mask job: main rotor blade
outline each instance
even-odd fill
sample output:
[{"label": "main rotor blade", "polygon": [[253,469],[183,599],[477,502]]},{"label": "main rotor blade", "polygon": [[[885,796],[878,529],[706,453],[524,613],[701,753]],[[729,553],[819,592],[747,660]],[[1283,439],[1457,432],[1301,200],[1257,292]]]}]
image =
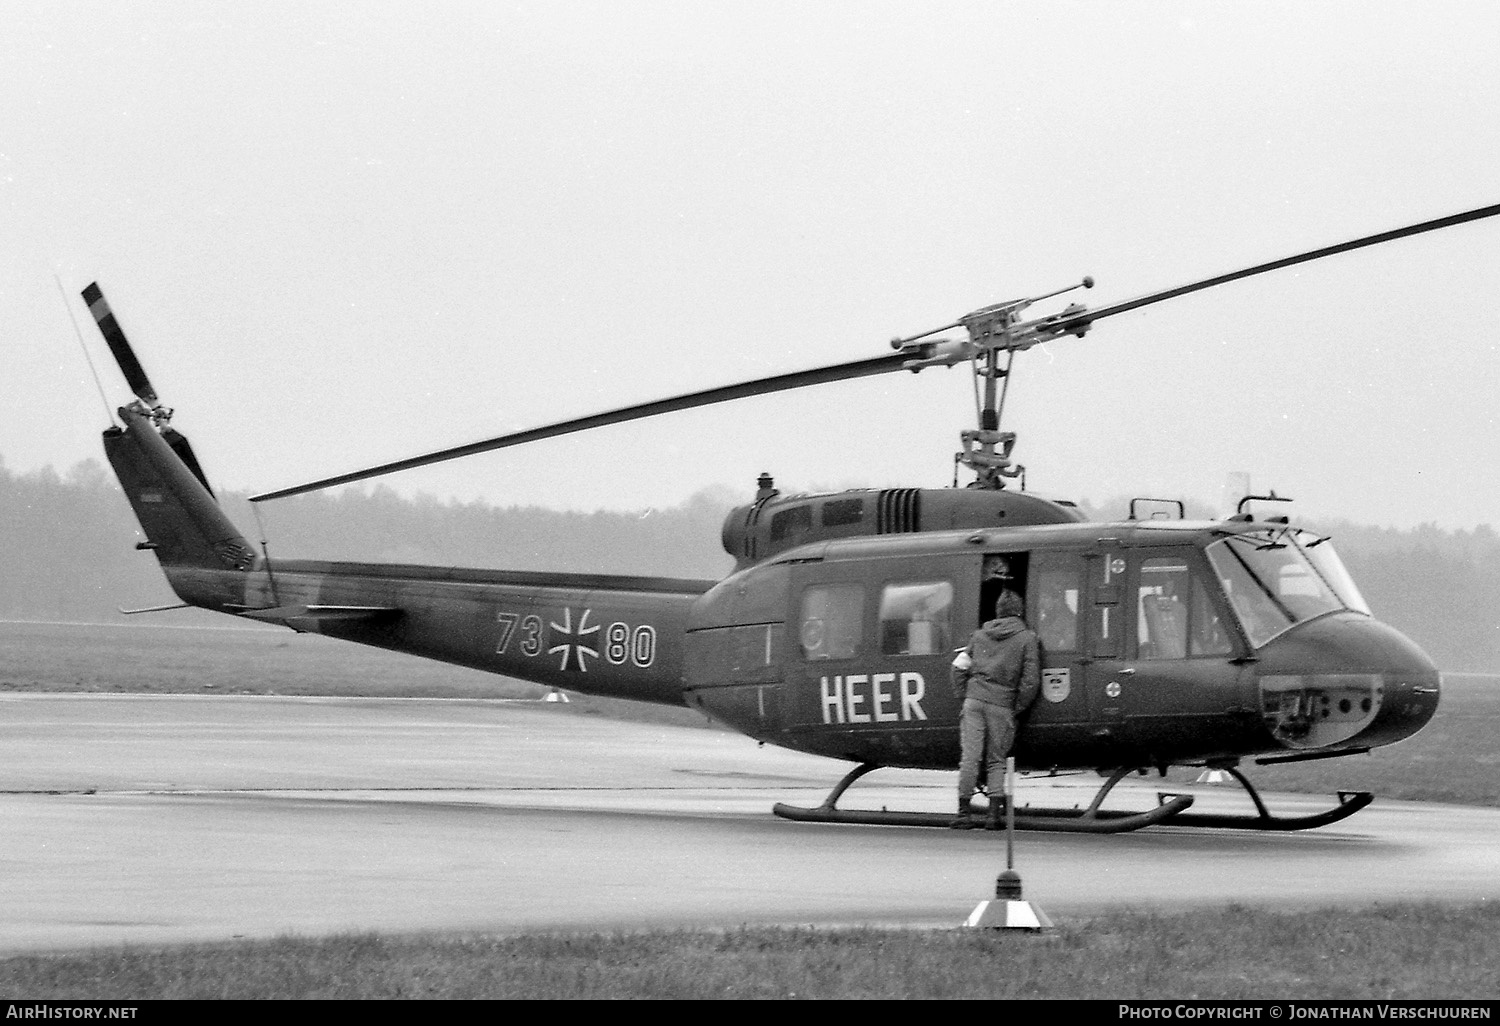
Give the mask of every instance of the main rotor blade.
[{"label": "main rotor blade", "polygon": [[1165,290],[1120,303],[1084,312],[1057,322],[1060,334],[1067,334],[1079,328],[1085,328],[1095,321],[1236,280],[1333,255],[1500,214],[1500,203],[1317,249]]},{"label": "main rotor blade", "polygon": [[160,402],[144,370],[135,355],[123,331],[96,282],[84,288],[81,294],[132,391],[150,407],[159,407]]},{"label": "main rotor blade", "polygon": [[[562,435],[763,394],[906,369],[920,370],[924,356],[931,356],[932,345],[908,345],[889,355],[759,379],[623,408],[493,438],[252,496],[251,502],[269,501]],[[1226,283],[1324,257],[1500,214],[1500,203],[1313,250],[1093,310],[1086,310],[1048,323],[1049,330],[1060,335],[1084,331],[1095,321]],[[113,330],[134,367],[142,387],[149,391],[149,384],[115,323]],[[110,335],[104,319],[114,322],[95,285],[91,287],[103,313],[95,312],[109,339]],[[945,327],[903,340],[910,344]],[[116,355],[125,370],[125,358],[118,349]]]},{"label": "main rotor blade", "polygon": [[600,427],[765,394],[901,370],[914,356],[910,351],[902,351],[883,356],[769,377],[626,407],[488,439],[331,477],[308,483],[250,496],[250,502],[261,502],[300,494],[495,450]]}]

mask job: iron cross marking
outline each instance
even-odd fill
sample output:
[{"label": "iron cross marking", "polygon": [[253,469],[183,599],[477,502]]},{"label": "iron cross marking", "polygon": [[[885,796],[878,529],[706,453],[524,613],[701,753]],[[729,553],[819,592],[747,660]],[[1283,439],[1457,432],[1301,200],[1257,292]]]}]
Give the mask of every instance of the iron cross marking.
[{"label": "iron cross marking", "polygon": [[587,622],[591,614],[591,609],[584,609],[575,632],[571,620],[571,608],[564,607],[564,623],[560,625],[553,621],[548,624],[554,632],[553,639],[557,640],[559,635],[564,639],[563,643],[554,645],[547,650],[549,654],[563,653],[558,668],[564,671],[568,670],[570,661],[576,661],[576,669],[580,672],[587,672],[585,656],[591,656],[597,659],[599,655],[598,650],[583,643],[587,635],[597,635],[600,630],[600,625],[587,626]]}]

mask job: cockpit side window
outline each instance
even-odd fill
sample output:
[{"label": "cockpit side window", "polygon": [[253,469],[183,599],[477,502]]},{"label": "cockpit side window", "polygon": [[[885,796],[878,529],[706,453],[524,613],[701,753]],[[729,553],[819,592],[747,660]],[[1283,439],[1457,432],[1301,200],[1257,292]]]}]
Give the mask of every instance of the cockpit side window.
[{"label": "cockpit side window", "polygon": [[1217,607],[1206,583],[1202,577],[1195,573],[1192,584],[1192,600],[1190,616],[1189,655],[1194,656],[1215,656],[1232,655],[1233,649],[1228,631],[1221,621]]},{"label": "cockpit side window", "polygon": [[1137,601],[1137,637],[1139,657],[1145,659],[1184,659],[1187,651],[1188,621],[1186,600],[1189,584],[1188,566],[1180,558],[1151,558],[1143,561],[1140,567]]},{"label": "cockpit side window", "polygon": [[1182,659],[1191,656],[1227,655],[1231,652],[1230,642],[1199,573],[1195,572],[1184,556],[1146,558],[1140,565],[1137,586],[1137,652],[1141,659]]}]

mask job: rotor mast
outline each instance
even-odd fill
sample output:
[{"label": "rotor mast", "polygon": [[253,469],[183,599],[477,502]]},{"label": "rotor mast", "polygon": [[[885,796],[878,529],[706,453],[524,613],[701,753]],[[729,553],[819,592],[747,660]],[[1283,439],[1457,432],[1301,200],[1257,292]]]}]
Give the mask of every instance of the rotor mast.
[{"label": "rotor mast", "polygon": [[[978,429],[964,429],[960,434],[962,449],[955,454],[955,461],[975,472],[976,478],[970,487],[995,490],[1004,488],[1004,480],[1022,476],[1025,466],[1011,463],[1010,454],[1016,439],[1016,432],[998,430],[1015,353],[1009,351],[1004,369],[999,366],[1000,349],[987,351],[982,368],[976,361],[972,370],[983,381],[983,404],[978,411]],[[997,381],[1002,378],[1006,382],[996,402]]]},{"label": "rotor mast", "polygon": [[[955,460],[977,475],[969,487],[993,490],[1004,489],[1006,480],[1022,476],[1025,468],[1010,459],[1017,435],[999,429],[1015,353],[1068,333],[1082,337],[1091,322],[1076,320],[1086,309],[1075,303],[1056,315],[1024,322],[1018,315],[1034,303],[1080,288],[1093,288],[1093,278],[1085,277],[1080,283],[1040,296],[1013,300],[981,308],[944,327],[910,337],[892,339],[893,349],[912,352],[915,358],[904,363],[903,368],[916,372],[931,366],[951,366],[961,361],[969,362],[976,381],[977,428],[961,431],[962,450],[955,454]],[[919,339],[960,326],[968,333],[966,339],[943,339],[921,344]],[[1001,353],[1006,357],[1001,367]]]}]

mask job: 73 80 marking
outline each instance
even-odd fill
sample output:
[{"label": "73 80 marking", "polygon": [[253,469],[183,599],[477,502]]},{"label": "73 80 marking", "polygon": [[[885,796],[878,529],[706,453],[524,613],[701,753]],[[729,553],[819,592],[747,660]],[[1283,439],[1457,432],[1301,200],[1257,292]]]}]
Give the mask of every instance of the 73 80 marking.
[{"label": "73 80 marking", "polygon": [[[504,655],[518,632],[521,637],[519,653],[531,659],[544,653],[562,656],[559,669],[587,673],[589,668],[585,657],[602,658],[612,666],[630,665],[643,669],[653,666],[657,652],[657,631],[651,624],[632,625],[623,621],[614,621],[602,629],[603,651],[594,648],[601,626],[588,624],[594,611],[586,607],[575,620],[571,606],[561,609],[561,623],[543,620],[542,616],[497,610],[495,615],[499,630],[494,650],[496,654]],[[544,629],[551,629],[551,639],[544,639]],[[587,634],[590,643],[583,643]]]}]

